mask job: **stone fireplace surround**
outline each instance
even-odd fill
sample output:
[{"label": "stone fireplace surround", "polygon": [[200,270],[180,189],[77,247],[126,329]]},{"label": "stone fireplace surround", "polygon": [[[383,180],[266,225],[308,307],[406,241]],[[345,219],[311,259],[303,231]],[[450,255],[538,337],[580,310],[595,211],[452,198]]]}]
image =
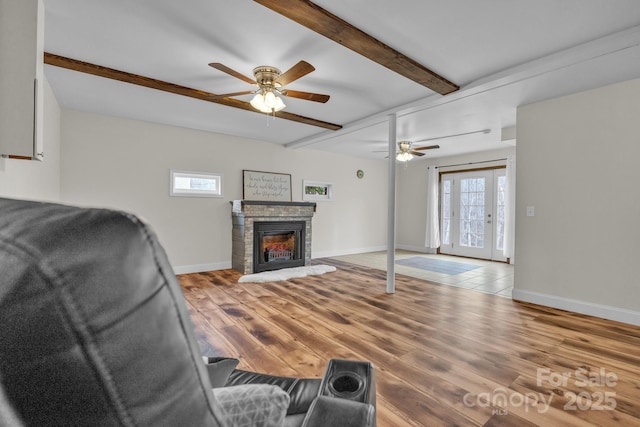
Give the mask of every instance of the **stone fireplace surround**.
[{"label": "stone fireplace surround", "polygon": [[311,261],[312,227],[312,218],[316,209],[316,204],[307,202],[277,202],[267,201],[237,200],[232,202],[232,268],[244,274],[253,274],[254,254],[253,248],[254,236],[254,222],[267,221],[271,222],[278,221],[286,222],[293,221],[305,221],[304,265],[309,265]]}]

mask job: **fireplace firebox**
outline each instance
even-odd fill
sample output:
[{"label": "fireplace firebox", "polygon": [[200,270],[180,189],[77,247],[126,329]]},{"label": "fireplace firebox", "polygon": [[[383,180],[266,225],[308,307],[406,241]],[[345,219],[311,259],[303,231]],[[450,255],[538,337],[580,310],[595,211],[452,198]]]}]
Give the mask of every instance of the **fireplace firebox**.
[{"label": "fireplace firebox", "polygon": [[253,272],[259,272],[301,266],[305,266],[305,221],[254,221],[253,263]]}]

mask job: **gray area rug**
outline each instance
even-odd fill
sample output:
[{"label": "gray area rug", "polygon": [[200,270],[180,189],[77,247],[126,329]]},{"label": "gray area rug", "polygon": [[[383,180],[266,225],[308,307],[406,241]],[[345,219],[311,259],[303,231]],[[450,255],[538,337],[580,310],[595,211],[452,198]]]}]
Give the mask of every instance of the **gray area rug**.
[{"label": "gray area rug", "polygon": [[397,260],[396,264],[445,274],[455,275],[481,267],[482,266],[471,264],[461,263],[418,256],[408,258]]}]

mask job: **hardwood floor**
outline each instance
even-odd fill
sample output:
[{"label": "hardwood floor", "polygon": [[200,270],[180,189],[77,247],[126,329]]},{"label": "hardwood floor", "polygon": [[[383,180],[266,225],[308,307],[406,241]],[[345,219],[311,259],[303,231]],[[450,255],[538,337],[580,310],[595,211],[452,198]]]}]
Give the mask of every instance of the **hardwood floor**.
[{"label": "hardwood floor", "polygon": [[368,359],[376,366],[378,426],[583,426],[594,425],[639,426],[640,419],[640,327],[513,301],[504,298],[398,275],[395,295],[385,294],[385,272],[331,259],[320,259],[313,262],[335,265],[339,271],[323,275],[270,283],[236,283],[241,274],[231,269],[178,276],[185,294],[203,354],[214,356],[231,356],[240,358],[240,368],[280,375],[321,377],[329,358]]}]

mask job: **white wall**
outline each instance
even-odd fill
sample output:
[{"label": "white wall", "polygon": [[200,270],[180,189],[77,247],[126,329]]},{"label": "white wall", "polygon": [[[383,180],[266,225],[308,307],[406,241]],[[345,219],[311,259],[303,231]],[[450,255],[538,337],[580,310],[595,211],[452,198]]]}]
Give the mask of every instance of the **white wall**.
[{"label": "white wall", "polygon": [[43,133],[44,161],[35,161],[0,158],[0,197],[28,199],[48,201],[59,201],[60,194],[60,108],[47,80],[45,78],[44,95],[44,118]]},{"label": "white wall", "polygon": [[[516,258],[514,298],[640,325],[640,282],[638,275],[640,228],[640,170],[637,165],[640,154],[640,132],[637,124],[640,111],[640,79],[518,108],[517,118],[517,185]],[[525,217],[526,206],[535,206],[535,217]]]},{"label": "white wall", "polygon": [[[130,211],[147,219],[155,229],[177,272],[227,268],[231,267],[231,200],[242,198],[242,170],[247,169],[292,174],[293,201],[302,201],[302,179],[332,183],[334,201],[317,202],[317,211],[313,220],[313,236],[312,257],[317,257],[383,249],[386,241],[386,162],[370,161],[313,150],[292,150],[274,144],[168,126],[74,111],[62,110],[62,151],[63,167],[61,173],[62,200],[68,203],[116,208]],[[223,173],[223,198],[201,198],[169,197],[169,169]],[[358,169],[366,171],[362,181],[355,176]]]},{"label": "white wall", "polygon": [[438,166],[440,171],[448,171],[463,170],[478,167],[484,167],[500,165],[505,165],[507,161],[502,161],[472,165],[466,165],[455,167],[441,167],[447,165],[451,165],[490,161],[496,159],[505,159],[507,155],[515,153],[515,148],[509,147],[504,149],[480,152],[464,155],[419,160],[397,165],[397,237],[396,244],[397,248],[425,252],[429,252],[425,245],[428,166]]}]

